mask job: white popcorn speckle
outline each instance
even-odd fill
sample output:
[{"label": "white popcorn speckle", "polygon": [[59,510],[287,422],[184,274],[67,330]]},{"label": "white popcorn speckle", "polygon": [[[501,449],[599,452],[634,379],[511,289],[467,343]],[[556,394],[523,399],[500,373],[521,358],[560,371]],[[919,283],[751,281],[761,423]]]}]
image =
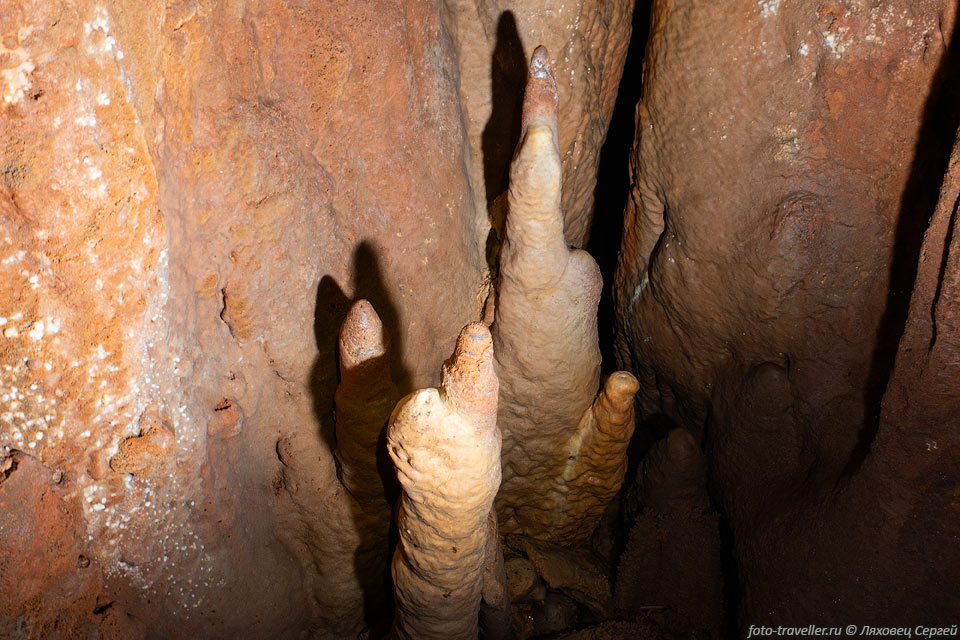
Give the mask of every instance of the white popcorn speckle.
[{"label": "white popcorn speckle", "polygon": [[18,330],[14,327],[8,327],[3,331],[3,335],[8,338],[16,338],[19,334]]},{"label": "white popcorn speckle", "polygon": [[0,70],[0,77],[2,77],[6,86],[3,95],[3,101],[6,105],[21,101],[30,87],[31,83],[28,74],[33,72],[35,65],[29,60],[23,60],[16,67]]},{"label": "white popcorn speckle", "polygon": [[33,323],[28,334],[31,339],[38,341],[42,339],[44,334],[44,325],[42,321],[38,321]]},{"label": "white popcorn speckle", "polygon": [[809,52],[809,47],[807,43],[801,43],[800,47],[798,49],[798,54],[801,56],[807,56]]}]

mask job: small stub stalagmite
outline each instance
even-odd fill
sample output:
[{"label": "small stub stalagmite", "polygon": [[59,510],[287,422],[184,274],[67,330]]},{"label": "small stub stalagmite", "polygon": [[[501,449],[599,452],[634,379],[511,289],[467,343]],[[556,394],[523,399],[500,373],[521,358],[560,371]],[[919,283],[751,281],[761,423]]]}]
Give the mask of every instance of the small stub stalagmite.
[{"label": "small stub stalagmite", "polygon": [[398,394],[390,376],[390,360],[381,320],[368,300],[360,299],[353,304],[342,324],[339,336],[340,383],[335,394],[336,418],[336,457],[341,483],[351,496],[353,526],[359,534],[359,545],[355,553],[357,577],[365,594],[368,608],[381,608],[387,595],[384,575],[389,556],[389,533],[392,511],[386,495],[383,477],[392,470],[383,469],[378,458],[387,421]]}]

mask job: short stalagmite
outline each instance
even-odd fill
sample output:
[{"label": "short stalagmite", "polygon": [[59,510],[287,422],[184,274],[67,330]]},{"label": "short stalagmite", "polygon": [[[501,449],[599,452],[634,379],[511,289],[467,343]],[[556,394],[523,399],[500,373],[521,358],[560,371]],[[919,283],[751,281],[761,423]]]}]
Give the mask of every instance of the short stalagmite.
[{"label": "short stalagmite", "polygon": [[385,500],[382,481],[378,472],[377,459],[378,442],[397,398],[397,393],[390,377],[390,362],[385,343],[382,323],[369,301],[361,299],[354,303],[342,325],[339,338],[340,369],[341,379],[335,395],[336,415],[336,457],[340,467],[340,477],[344,486],[363,508],[385,509],[389,520],[389,505]]},{"label": "short stalagmite", "polygon": [[[561,164],[557,142],[558,97],[547,51],[542,45],[533,52],[524,99],[521,142],[511,168],[505,241],[501,251],[494,324],[492,328],[501,393],[498,420],[504,439],[504,480],[497,504],[504,532],[572,543],[589,536],[607,502],[621,485],[626,446],[605,447],[608,436],[597,430],[591,406],[600,383],[600,356],[597,327],[597,309],[602,283],[598,266],[586,252],[568,247],[563,234],[564,218],[561,209]],[[632,375],[620,372],[613,377],[616,393],[602,396],[627,412],[636,388]],[[613,440],[625,444],[632,432],[632,421],[626,416]],[[570,466],[582,443],[593,443],[594,453]],[[587,477],[607,486],[598,492]]]},{"label": "short stalagmite", "polygon": [[399,543],[392,562],[396,607],[393,635],[402,639],[475,639],[483,593],[505,593],[504,588],[491,589],[489,578],[503,575],[501,554],[491,552],[491,544],[497,544],[492,507],[501,479],[500,458],[501,438],[497,423],[498,380],[493,367],[492,341],[486,325],[474,323],[463,328],[452,357],[444,364],[441,387],[419,390],[402,399],[391,415],[387,443],[402,489],[397,520]]},{"label": "short stalagmite", "polygon": [[390,505],[386,497],[378,460],[381,439],[397,394],[390,377],[390,363],[381,320],[369,302],[362,299],[354,303],[342,324],[339,337],[340,374],[341,380],[335,394],[336,416],[336,455],[341,483],[353,498],[352,516],[359,538],[355,564],[358,578],[366,596],[368,608],[381,606],[385,595],[384,572],[389,556],[388,539],[391,515]]},{"label": "short stalagmite", "polygon": [[627,468],[627,449],[635,426],[633,404],[639,385],[635,377],[627,372],[619,371],[608,377],[590,409],[583,416],[579,429],[568,450],[567,463],[561,478],[566,494],[558,535],[564,542],[586,544],[604,511],[622,484]]}]

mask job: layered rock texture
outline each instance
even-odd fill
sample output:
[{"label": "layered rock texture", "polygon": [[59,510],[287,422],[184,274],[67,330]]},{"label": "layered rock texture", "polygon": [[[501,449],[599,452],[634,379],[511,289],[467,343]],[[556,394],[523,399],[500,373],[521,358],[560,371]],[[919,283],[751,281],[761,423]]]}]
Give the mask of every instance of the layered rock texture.
[{"label": "layered rock texture", "polygon": [[[957,126],[955,2],[844,2],[831,5],[772,1],[715,4],[654,2],[633,160],[634,186],[627,210],[616,298],[621,358],[640,378],[643,417],[684,426],[704,445],[714,503],[730,524],[740,588],[740,624],[829,622],[841,612],[850,619],[883,621],[942,620],[959,610],[950,584],[958,568],[948,540],[957,535],[955,473],[941,469],[943,430],[954,431],[958,420],[942,414],[954,401],[933,380],[957,379],[938,359],[949,347],[940,328],[949,302],[931,292],[948,290],[953,257],[934,235],[956,200],[945,190],[938,214],[931,218]],[[929,219],[928,250],[917,269],[920,244]],[[909,406],[902,401],[916,392],[929,399]],[[940,260],[940,273],[924,265]]]}]

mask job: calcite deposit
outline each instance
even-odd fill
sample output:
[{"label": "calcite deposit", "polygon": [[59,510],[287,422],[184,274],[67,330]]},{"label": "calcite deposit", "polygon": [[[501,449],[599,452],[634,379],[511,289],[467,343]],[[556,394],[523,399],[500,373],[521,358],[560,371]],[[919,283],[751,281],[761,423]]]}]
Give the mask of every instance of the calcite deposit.
[{"label": "calcite deposit", "polygon": [[[397,514],[399,541],[393,562],[393,575],[396,598],[395,637],[405,639],[476,638],[485,577],[503,576],[502,555],[488,553],[491,544],[499,544],[492,507],[500,482],[501,433],[497,426],[498,383],[493,364],[493,345],[488,328],[480,322],[464,327],[452,356],[444,365],[441,387],[417,391],[401,400],[391,416],[387,445],[403,490]],[[487,569],[489,560],[501,566]]]},{"label": "calcite deposit", "polygon": [[602,282],[597,264],[585,251],[569,247],[564,236],[561,203],[561,164],[557,139],[558,94],[548,52],[543,46],[533,52],[524,98],[521,142],[511,168],[504,244],[500,256],[493,333],[497,370],[501,385],[498,421],[504,437],[504,481],[497,500],[503,531],[574,544],[587,541],[611,496],[619,489],[625,470],[626,446],[633,431],[632,405],[637,386],[632,374],[618,371],[593,405],[601,377],[596,318]]},{"label": "calcite deposit", "polygon": [[[360,523],[377,492],[365,448],[373,431],[343,435],[363,392],[392,407],[388,396],[436,384],[440,364],[461,326],[477,318],[490,288],[489,214],[485,155],[504,172],[516,140],[499,119],[524,86],[504,83],[494,60],[498,25],[516,21],[521,73],[536,42],[557,43],[567,100],[563,132],[569,188],[581,235],[589,222],[593,179],[629,36],[629,3],[572,3],[545,10],[533,1],[500,7],[419,0],[407,3],[168,2],[15,0],[0,7],[0,440],[0,446],[32,457],[68,482],[67,506],[89,544],[97,594],[119,611],[127,603],[152,634],[295,637],[302,631],[353,635],[381,616],[371,561],[356,562],[356,551],[380,547]],[[341,392],[334,422],[339,330],[353,302],[363,297],[377,309],[391,354],[382,397],[341,369]],[[86,619],[87,607],[64,609],[42,591],[31,611],[4,610],[3,615],[42,626],[52,617]],[[44,516],[17,507],[11,515],[26,532],[44,529]],[[387,512],[381,503],[375,518],[381,536]],[[13,562],[10,576],[28,570]]]},{"label": "calcite deposit", "polygon": [[386,459],[384,441],[387,422],[398,395],[390,377],[390,360],[382,323],[369,301],[359,300],[350,309],[341,328],[339,339],[340,381],[335,396],[336,445],[335,450],[340,482],[350,495],[354,527],[360,536],[354,564],[364,595],[364,608],[369,611],[383,611],[388,590],[384,577],[390,549],[388,538],[392,513],[388,487],[393,488],[395,481]]},{"label": "calcite deposit", "polygon": [[[957,3],[948,0],[800,1],[436,0],[310,2],[303,0],[2,0],[0,21],[0,638],[354,638],[556,634],[577,626],[577,637],[727,637],[756,624],[954,624],[958,618],[958,422],[957,133],[960,111]],[[599,277],[619,261],[611,298]],[[395,407],[393,443],[413,458],[387,448],[387,424]],[[644,66],[622,77],[627,51]]]},{"label": "calcite deposit", "polygon": [[557,130],[563,177],[564,236],[569,244],[582,248],[589,237],[600,154],[611,118],[631,34],[632,0],[611,2],[583,0],[548,3],[537,0],[492,1],[452,0],[446,3],[451,36],[457,49],[461,99],[472,155],[470,167],[476,210],[487,212],[492,230],[490,260],[504,235],[505,200],[509,181],[509,167],[521,135],[521,106],[528,75],[528,62],[536,47],[542,45],[552,53],[557,89],[560,99]]}]

